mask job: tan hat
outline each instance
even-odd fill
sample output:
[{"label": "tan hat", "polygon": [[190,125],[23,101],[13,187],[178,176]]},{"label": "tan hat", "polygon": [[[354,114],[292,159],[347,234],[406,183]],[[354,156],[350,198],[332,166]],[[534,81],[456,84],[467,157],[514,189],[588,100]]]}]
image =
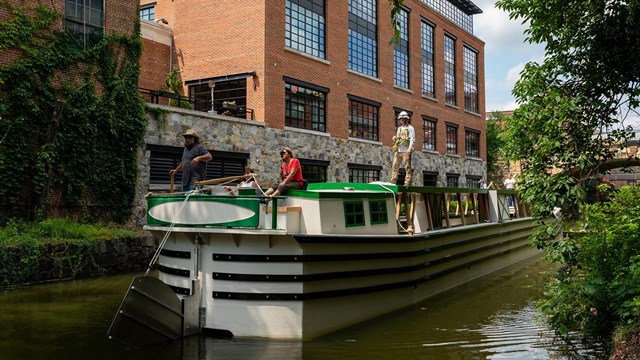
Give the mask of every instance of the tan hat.
[{"label": "tan hat", "polygon": [[196,138],[200,138],[199,137],[198,133],[193,130],[189,129],[183,134],[182,135],[183,137],[187,136],[191,136]]}]

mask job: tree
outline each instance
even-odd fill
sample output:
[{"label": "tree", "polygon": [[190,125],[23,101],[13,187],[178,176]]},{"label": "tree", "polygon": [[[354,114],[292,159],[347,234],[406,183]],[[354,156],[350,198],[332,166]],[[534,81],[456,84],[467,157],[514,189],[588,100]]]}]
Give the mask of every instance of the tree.
[{"label": "tree", "polygon": [[493,182],[497,185],[502,183],[504,179],[502,170],[504,166],[503,141],[499,136],[502,127],[506,120],[504,115],[502,113],[495,111],[486,122],[486,139],[487,161],[487,177],[488,183]]},{"label": "tree", "polygon": [[513,90],[519,107],[507,123],[504,134],[505,152],[513,159],[525,159],[519,185],[522,197],[532,205],[535,216],[540,219],[549,216],[554,207],[559,206],[566,218],[576,218],[585,197],[584,182],[600,174],[602,162],[612,157],[617,145],[622,143],[630,133],[624,129],[625,116],[638,107],[640,92],[640,57],[633,55],[640,53],[640,6],[638,0],[584,1],[549,0],[499,0],[496,6],[509,12],[512,19],[521,19],[531,25],[525,33],[529,42],[546,44],[545,59],[541,64],[533,62],[527,64]]},{"label": "tree", "polygon": [[[639,272],[640,247],[637,235],[639,192],[626,189],[609,197],[610,205],[585,205],[586,183],[602,174],[606,167],[605,163],[631,134],[625,127],[628,113],[637,113],[640,97],[640,38],[640,0],[577,1],[573,0],[499,0],[495,6],[509,12],[512,19],[520,19],[531,24],[526,33],[529,42],[546,44],[544,62],[526,64],[513,91],[518,105],[501,136],[505,143],[505,153],[513,159],[524,160],[519,180],[519,192],[532,208],[541,225],[536,229],[533,240],[536,245],[547,250],[548,258],[559,265],[556,278],[547,284],[544,299],[538,304],[551,324],[563,334],[571,330],[580,330],[586,339],[609,340],[615,328],[625,325],[637,327],[640,304]],[[543,222],[556,206],[561,208],[565,226],[573,224],[577,232],[566,226],[569,235],[556,241],[554,224]]]}]

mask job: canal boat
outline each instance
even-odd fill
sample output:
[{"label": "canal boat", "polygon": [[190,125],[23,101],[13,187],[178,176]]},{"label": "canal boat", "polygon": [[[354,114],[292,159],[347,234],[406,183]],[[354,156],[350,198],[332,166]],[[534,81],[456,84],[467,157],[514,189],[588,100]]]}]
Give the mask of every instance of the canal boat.
[{"label": "canal boat", "polygon": [[[144,228],[161,240],[153,265],[158,277],[145,274],[134,279],[108,333],[109,337],[131,347],[141,347],[198,333],[204,330],[213,330],[235,337],[256,337],[280,339],[308,339],[317,337],[408,306],[480,277],[539,255],[527,242],[535,225],[513,191],[499,190],[400,186],[387,183],[311,183],[306,190],[290,190],[286,196],[266,197],[252,189],[241,189],[236,197],[210,190],[181,193],[149,194],[147,198],[147,223]],[[508,196],[515,200],[513,208],[506,205]]]}]

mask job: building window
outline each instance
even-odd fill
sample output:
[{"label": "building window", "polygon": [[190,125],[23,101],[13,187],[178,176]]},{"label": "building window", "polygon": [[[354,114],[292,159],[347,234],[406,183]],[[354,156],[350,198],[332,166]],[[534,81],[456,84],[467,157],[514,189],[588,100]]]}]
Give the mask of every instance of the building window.
[{"label": "building window", "polygon": [[437,186],[437,182],[438,174],[437,172],[432,172],[427,171],[423,172],[423,186]]},{"label": "building window", "polygon": [[454,125],[451,125],[447,124],[446,127],[446,153],[449,154],[457,154],[457,133],[458,127]]},{"label": "building window", "polygon": [[140,18],[144,20],[153,21],[155,20],[155,7],[156,3],[152,3],[150,4],[141,5],[140,8]]},{"label": "building window", "polygon": [[64,18],[65,29],[75,41],[75,45],[83,49],[90,48],[99,42],[104,37],[104,4],[103,0],[65,0],[65,20]]},{"label": "building window", "polygon": [[424,135],[423,150],[427,150],[436,151],[436,128],[437,120],[427,117],[423,117],[423,127]]},{"label": "building window", "polygon": [[285,79],[285,124],[288,126],[324,132],[326,131],[326,95],[329,90],[309,84],[305,84],[289,79]]},{"label": "building window", "polygon": [[394,85],[404,88],[409,89],[409,50],[408,46],[409,42],[408,11],[404,8],[396,15],[399,29],[399,42],[394,44]]},{"label": "building window", "polygon": [[[207,82],[202,83],[199,81],[195,85],[188,84],[190,98],[194,100],[195,104],[195,110],[202,111],[211,111],[212,97],[213,99],[213,110],[217,113],[233,116],[242,118],[246,118],[247,109],[246,106],[246,77],[224,81],[215,81],[215,85],[212,89]],[[213,89],[213,97],[211,93]]]},{"label": "building window", "polygon": [[466,178],[466,187],[469,188],[480,188],[480,184],[479,181],[482,177],[481,176],[477,176],[467,175]]},{"label": "building window", "polygon": [[344,205],[345,227],[365,226],[364,211],[363,201],[346,201],[342,204]]},{"label": "building window", "polygon": [[388,219],[386,201],[384,200],[371,200],[369,202],[370,218],[371,224],[384,224],[388,223]]},{"label": "building window", "polygon": [[459,187],[459,174],[451,174],[447,173],[446,178],[446,186],[449,187]]},{"label": "building window", "polygon": [[327,182],[327,170],[329,165],[328,161],[317,160],[298,158],[301,164],[303,177],[310,183]]},{"label": "building window", "polygon": [[348,41],[348,63],[349,69],[377,78],[377,0],[349,0],[348,4],[349,16]]},{"label": "building window", "polygon": [[368,165],[352,164],[348,164],[349,178],[348,182],[361,183],[367,183],[380,180],[380,175],[381,167],[379,166]]},{"label": "building window", "polygon": [[478,101],[478,94],[477,85],[478,81],[477,68],[477,51],[469,47],[465,46],[464,49],[464,88],[465,110],[470,112],[477,113],[479,112]]},{"label": "building window", "polygon": [[[473,19],[472,15],[475,14],[482,13],[482,10],[478,8],[474,5],[470,7],[468,6],[469,1],[434,0],[419,0],[442,15],[446,18],[466,31],[473,34]],[[461,8],[459,5],[467,3],[466,8]]]},{"label": "building window", "polygon": [[349,96],[349,107],[350,111],[349,116],[349,136],[359,138],[376,141],[379,141],[379,111],[380,103],[370,101],[352,96]]},{"label": "building window", "polygon": [[476,131],[465,129],[465,152],[466,156],[480,158],[480,133]]},{"label": "building window", "polygon": [[324,0],[287,0],[285,12],[285,46],[319,58],[325,58],[325,7]]},{"label": "building window", "polygon": [[435,81],[434,58],[434,25],[423,21],[421,23],[421,48],[422,70],[422,94],[428,97],[435,98]]},{"label": "building window", "polygon": [[[169,171],[177,167],[181,160],[184,148],[149,144],[146,148],[150,153],[149,166],[149,184],[155,186],[164,185],[167,190],[170,180]],[[243,175],[245,167],[249,158],[250,154],[209,150],[213,156],[212,160],[206,163],[206,178],[209,179]],[[182,175],[179,171],[175,176],[174,181],[175,184],[181,184]]]},{"label": "building window", "polygon": [[456,86],[455,63],[455,39],[449,35],[445,35],[444,42],[445,80],[445,103],[452,105],[456,105]]}]

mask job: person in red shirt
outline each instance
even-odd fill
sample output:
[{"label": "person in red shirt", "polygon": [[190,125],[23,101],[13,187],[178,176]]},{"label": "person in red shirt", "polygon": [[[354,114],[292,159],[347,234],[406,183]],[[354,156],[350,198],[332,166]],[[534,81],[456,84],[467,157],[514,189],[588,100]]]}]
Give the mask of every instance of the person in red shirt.
[{"label": "person in red shirt", "polygon": [[265,194],[269,196],[285,195],[289,189],[302,189],[304,182],[300,163],[298,159],[293,156],[292,150],[288,147],[284,147],[280,153],[283,162],[280,171],[281,181],[273,185]]}]

